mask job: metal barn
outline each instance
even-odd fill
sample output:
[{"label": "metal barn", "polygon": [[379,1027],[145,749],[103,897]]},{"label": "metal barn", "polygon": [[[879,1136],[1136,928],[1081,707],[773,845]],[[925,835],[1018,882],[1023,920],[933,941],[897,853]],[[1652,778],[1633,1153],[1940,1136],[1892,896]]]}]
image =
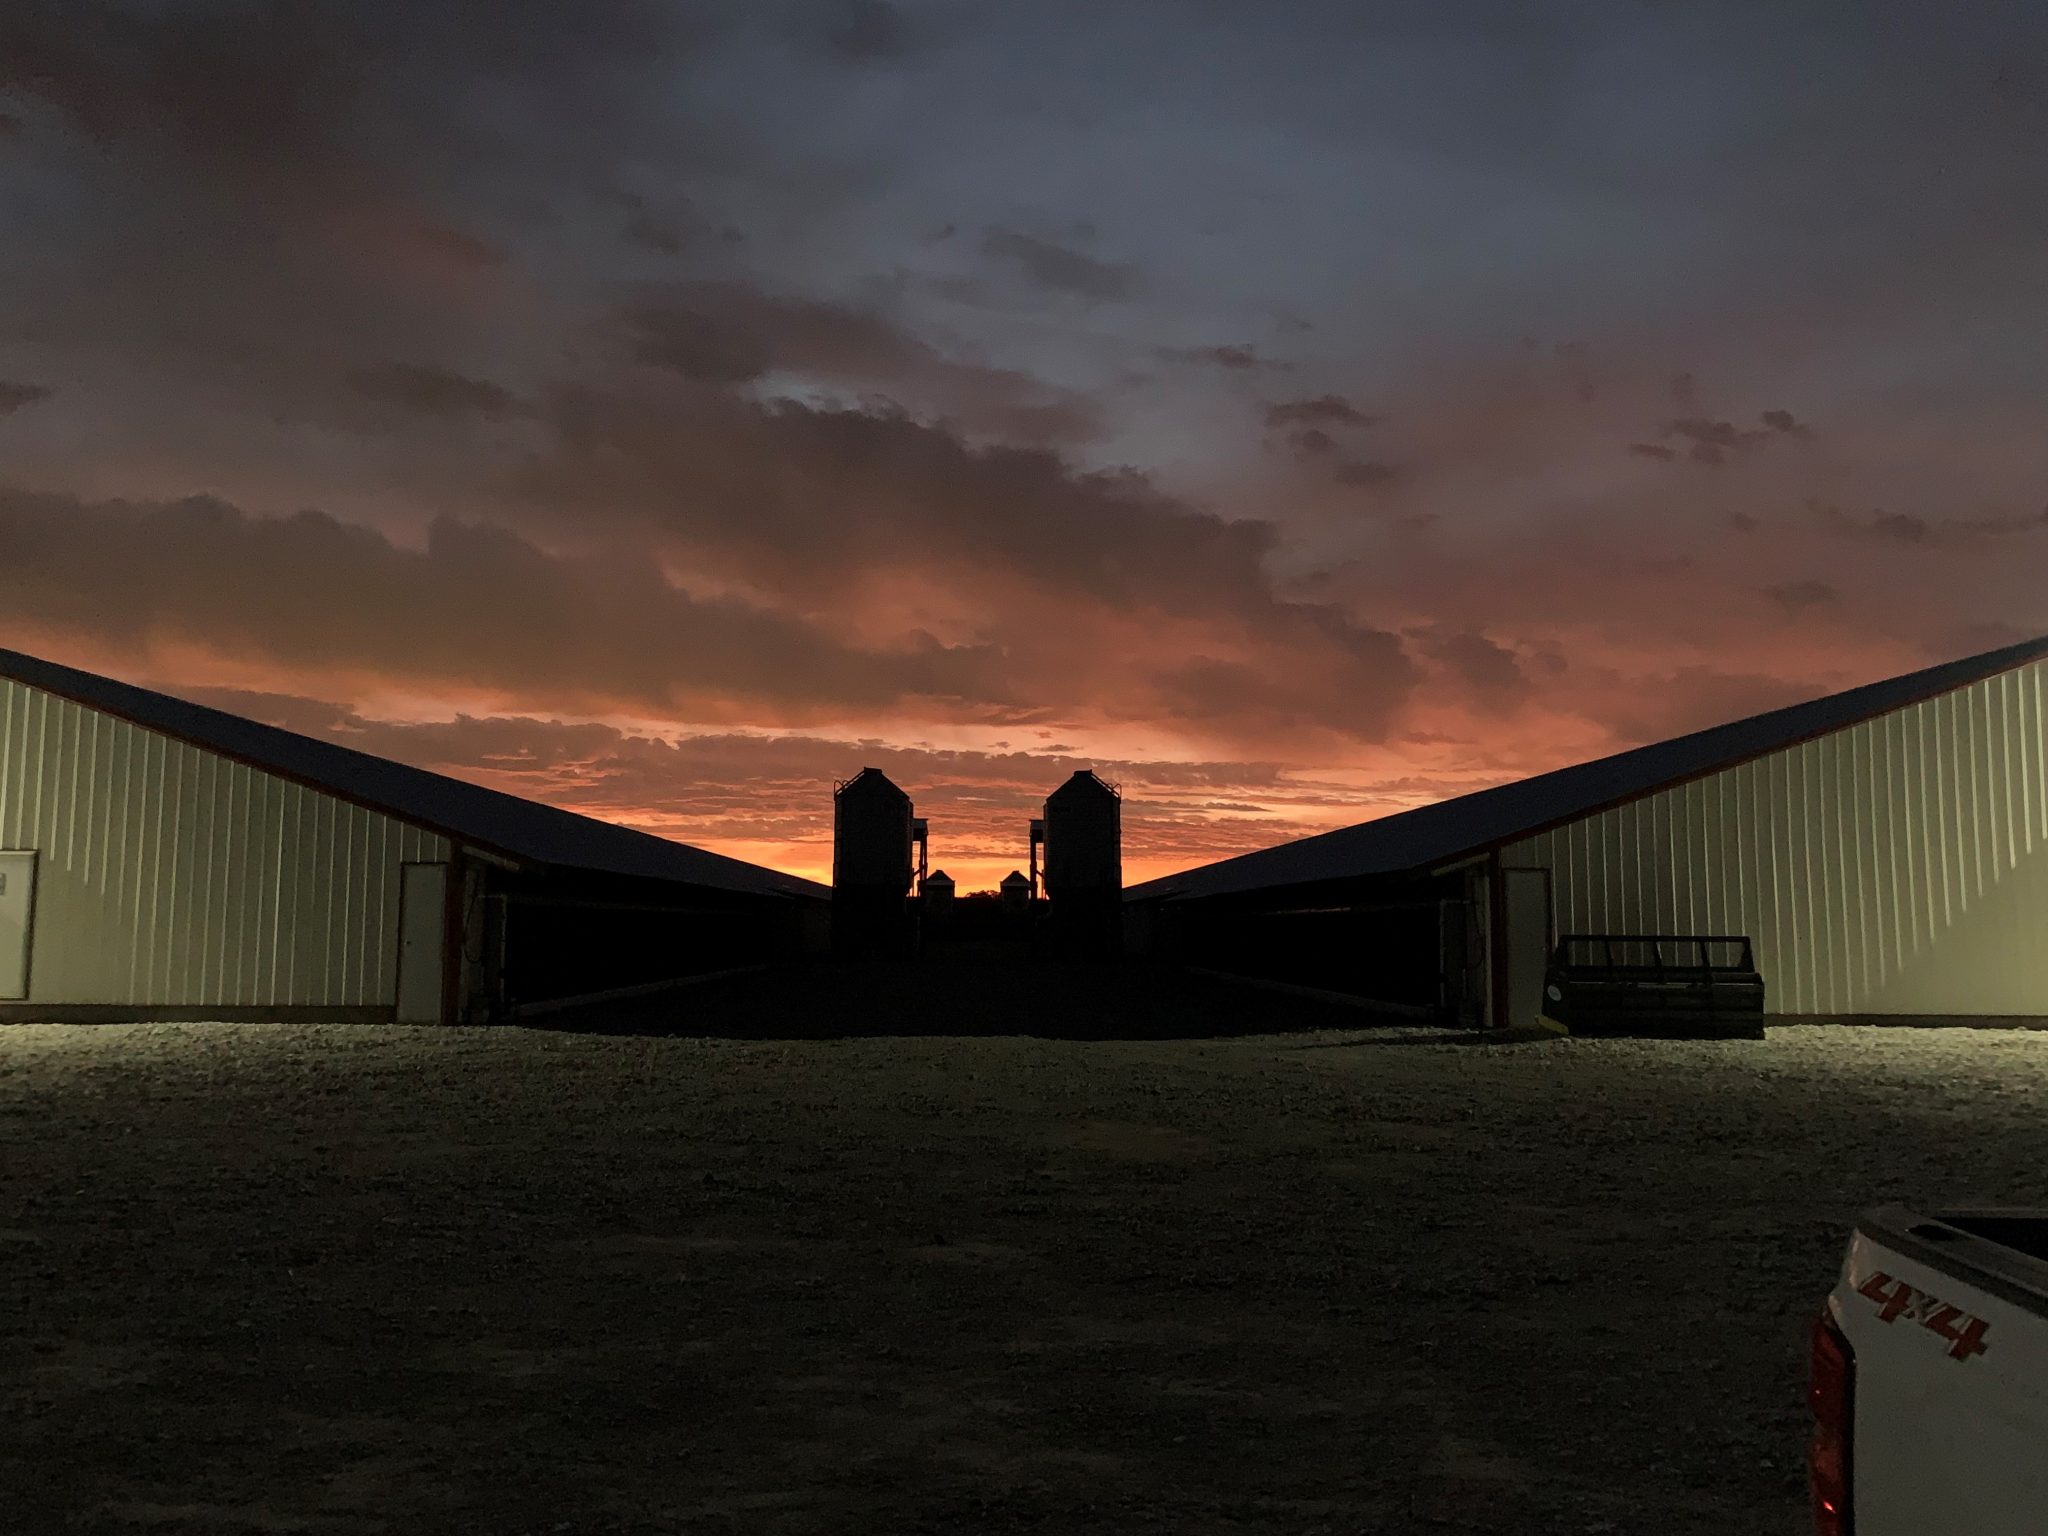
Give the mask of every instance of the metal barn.
[{"label": "metal barn", "polygon": [[2048,1019],[2048,637],[1533,778],[1158,879],[1127,892],[1126,925],[1143,946],[1277,981],[1358,995],[1478,1025],[1522,1025],[1545,1012],[1545,970],[1560,934],[1742,935],[1752,938],[1771,1016],[2021,1022]]},{"label": "metal barn", "polygon": [[822,944],[826,890],[814,883],[11,651],[0,650],[0,1019],[345,1019],[423,1023],[481,1021],[762,960]]}]

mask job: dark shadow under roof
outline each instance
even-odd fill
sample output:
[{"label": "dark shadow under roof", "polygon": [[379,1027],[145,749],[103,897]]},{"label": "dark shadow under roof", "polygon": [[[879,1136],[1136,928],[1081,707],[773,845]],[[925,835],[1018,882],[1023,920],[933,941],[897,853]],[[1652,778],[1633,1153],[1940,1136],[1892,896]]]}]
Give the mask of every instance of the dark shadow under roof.
[{"label": "dark shadow under roof", "polygon": [[1840,730],[2048,657],[2048,636],[1537,776],[1166,876],[1128,889],[1126,899],[1199,898],[1326,882],[1425,872],[1689,780]]},{"label": "dark shadow under roof", "polygon": [[827,888],[811,881],[618,825],[545,805],[10,650],[0,649],[0,675],[44,691],[485,850],[525,863],[678,883],[745,894],[826,898]]}]

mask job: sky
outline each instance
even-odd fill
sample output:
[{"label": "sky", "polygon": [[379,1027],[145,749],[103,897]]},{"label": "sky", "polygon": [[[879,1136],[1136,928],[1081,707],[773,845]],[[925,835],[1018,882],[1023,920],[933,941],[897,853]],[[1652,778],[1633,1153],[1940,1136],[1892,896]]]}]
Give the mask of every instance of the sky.
[{"label": "sky", "polygon": [[1261,0],[702,0],[9,0],[0,25],[0,643],[785,869],[829,874],[831,785],[872,764],[911,792],[962,891],[1025,864],[1027,818],[1081,766],[1122,786],[1127,879],[1137,880],[2048,632],[2048,12],[1975,0]]}]

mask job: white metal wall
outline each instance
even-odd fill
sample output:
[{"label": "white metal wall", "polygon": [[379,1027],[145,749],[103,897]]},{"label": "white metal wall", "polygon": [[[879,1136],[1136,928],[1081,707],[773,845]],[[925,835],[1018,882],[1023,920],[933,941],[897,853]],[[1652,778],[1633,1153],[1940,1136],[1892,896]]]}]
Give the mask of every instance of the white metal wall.
[{"label": "white metal wall", "polygon": [[399,867],[403,861],[445,859],[448,845],[432,834],[10,680],[0,678],[0,847],[40,849],[31,955],[30,1002],[154,1005],[389,1006],[395,999]]},{"label": "white metal wall", "polygon": [[1583,820],[1503,850],[1505,864],[1549,867],[1555,883],[1556,920],[1562,931],[1747,933],[1755,937],[1772,1013],[1899,1015],[2048,1016],[2048,663],[2038,663]]}]

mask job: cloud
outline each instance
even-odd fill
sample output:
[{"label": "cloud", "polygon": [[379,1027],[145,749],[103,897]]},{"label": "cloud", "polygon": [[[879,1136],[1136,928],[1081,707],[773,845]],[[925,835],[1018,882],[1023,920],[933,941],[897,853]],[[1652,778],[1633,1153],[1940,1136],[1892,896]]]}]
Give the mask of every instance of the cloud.
[{"label": "cloud", "polygon": [[680,256],[686,247],[686,237],[679,226],[665,221],[643,210],[631,213],[624,229],[624,237],[629,242],[661,255]]},{"label": "cloud", "polygon": [[1360,411],[1351,401],[1335,393],[1318,397],[1275,403],[1269,406],[1264,417],[1268,430],[1278,430],[1289,427],[1346,427],[1363,428],[1375,425],[1383,419]]},{"label": "cloud", "polygon": [[[1132,476],[1079,474],[1047,451],[973,447],[948,432],[901,416],[742,403],[720,395],[699,416],[595,399],[554,420],[564,442],[536,459],[535,510],[550,510],[545,543],[492,524],[436,519],[418,548],[319,512],[264,518],[217,500],[109,502],[13,490],[0,499],[0,551],[10,570],[10,613],[17,623],[100,641],[142,657],[171,641],[279,668],[385,678],[409,688],[592,710],[609,703],[660,718],[800,721],[919,710],[998,725],[1161,720],[1188,739],[1376,737],[1387,731],[1416,677],[1397,637],[1325,605],[1281,599],[1263,565],[1273,529],[1192,510]],[[1208,651],[1215,667],[1190,673],[1185,658]],[[879,581],[895,596],[880,608],[870,598]],[[688,571],[688,591],[659,573]]]},{"label": "cloud", "polygon": [[2048,510],[2031,514],[1970,517],[1936,517],[1877,508],[1866,513],[1849,511],[1838,505],[1809,501],[1807,509],[1825,530],[1844,536],[1884,544],[1929,548],[1956,548],[1989,540],[2048,532]]},{"label": "cloud", "polygon": [[1246,373],[1291,371],[1294,364],[1262,357],[1254,345],[1219,345],[1207,347],[1186,349],[1174,348],[1163,349],[1161,355],[1170,361],[1210,365],[1228,372]]},{"label": "cloud", "polygon": [[48,387],[30,384],[0,380],[0,417],[8,416],[27,406],[49,398],[52,392]]},{"label": "cloud", "polygon": [[660,256],[677,258],[709,246],[735,246],[745,242],[745,233],[733,224],[715,228],[689,200],[676,196],[665,197],[658,203],[636,192],[622,190],[613,193],[610,200],[627,214],[621,233],[627,243]]},{"label": "cloud", "polygon": [[848,62],[862,64],[901,58],[915,51],[920,40],[900,6],[887,0],[825,0],[809,7],[804,24],[813,30],[832,56]]},{"label": "cloud", "polygon": [[1630,443],[1627,450],[1631,455],[1667,462],[1677,458],[1677,451],[1667,446],[1643,443]]},{"label": "cloud", "polygon": [[588,0],[572,19],[541,0],[477,7],[460,0],[310,0],[289,6],[203,0],[168,8],[100,0],[14,0],[0,26],[0,85],[46,102],[97,143],[140,147],[229,179],[324,176],[434,150],[448,141],[460,104],[420,85],[462,74],[488,75],[553,99],[525,98],[526,109],[558,122],[545,108],[578,103],[595,108],[605,99],[589,90],[592,62],[644,58],[676,51],[691,41],[692,27],[659,0]]},{"label": "cloud", "polygon": [[[1740,452],[1776,437],[1806,441],[1813,439],[1813,431],[1787,411],[1774,409],[1760,413],[1761,428],[1742,428],[1729,421],[1696,416],[1673,419],[1664,424],[1664,435],[1678,437],[1689,443],[1688,457],[1696,462],[1716,466],[1723,464],[1730,454]],[[1631,450],[1652,457],[1672,457],[1672,452],[1657,453],[1652,445],[1632,445]]]},{"label": "cloud", "polygon": [[1809,441],[1814,435],[1811,428],[1797,421],[1791,412],[1780,409],[1762,411],[1759,419],[1773,432]]},{"label": "cloud", "polygon": [[[466,0],[179,0],[15,0],[0,7],[0,91],[32,102],[40,131],[11,170],[33,194],[12,202],[0,250],[0,332],[54,354],[72,354],[87,381],[102,443],[174,435],[169,421],[215,409],[244,414],[256,445],[278,424],[356,422],[363,402],[345,378],[363,359],[428,357],[461,375],[491,377],[507,358],[545,358],[567,343],[603,265],[581,232],[618,186],[658,174],[663,208],[677,204],[717,163],[728,176],[749,151],[735,136],[702,132],[688,103],[694,75],[728,25],[725,6],[676,7],[663,0],[593,0],[568,12],[543,0],[477,6]],[[171,491],[219,483],[219,451],[181,486],[153,476],[140,489]]]},{"label": "cloud", "polygon": [[636,519],[684,539],[707,555],[722,551],[737,557],[754,578],[774,582],[822,572],[837,578],[912,561],[935,561],[997,582],[1015,578],[1170,613],[1241,616],[1272,611],[1273,589],[1263,564],[1278,538],[1270,522],[1219,517],[1166,495],[1134,472],[1081,472],[1051,449],[973,444],[955,432],[897,411],[818,407],[790,400],[750,402],[722,394],[675,399],[644,394],[563,392],[554,400],[557,443],[527,467],[521,483],[535,501],[586,522],[594,513]]},{"label": "cloud", "polygon": [[366,399],[425,416],[440,417],[474,416],[496,421],[524,413],[525,407],[516,395],[498,385],[432,365],[392,362],[351,371],[347,377],[348,386]]},{"label": "cloud", "polygon": [[1449,669],[1465,685],[1494,705],[1513,702],[1531,691],[1531,683],[1515,652],[1474,629],[1426,636],[1422,644],[1426,654]]},{"label": "cloud", "polygon": [[1363,488],[1383,488],[1400,478],[1400,471],[1394,466],[1379,461],[1354,461],[1338,465],[1333,477],[1339,485]]},{"label": "cloud", "polygon": [[25,132],[25,125],[20,117],[10,112],[0,111],[0,140],[20,138]]},{"label": "cloud", "polygon": [[1689,457],[1696,462],[1719,466],[1729,453],[1751,446],[1769,436],[1767,431],[1739,428],[1727,421],[1696,417],[1669,420],[1664,427],[1666,436],[1677,436],[1690,443]]},{"label": "cloud", "polygon": [[[1413,673],[1391,635],[1330,608],[1281,598],[1266,564],[1279,539],[1272,523],[1220,517],[1166,494],[1136,473],[1080,471],[1051,449],[975,444],[948,428],[893,411],[745,400],[727,393],[561,392],[550,400],[555,443],[532,459],[513,488],[533,510],[587,538],[597,529],[641,530],[683,567],[818,612],[858,606],[876,582],[952,613],[957,630],[999,646],[1053,690],[1048,698],[1141,719],[1155,678],[1183,721],[1197,718],[1196,696],[1220,702],[1237,697],[1224,688],[1188,690],[1178,659],[1207,646],[1246,675],[1291,680],[1281,691],[1301,728],[1376,730],[1405,694]],[[1217,714],[1204,729],[1238,730],[1243,723]]]},{"label": "cloud", "polygon": [[1086,400],[1017,371],[955,360],[877,312],[826,301],[773,294],[746,283],[701,281],[642,286],[616,316],[639,361],[700,384],[726,388],[755,384],[776,373],[883,392],[903,404],[942,411],[977,433],[1026,441],[1085,440],[1099,429],[1095,413]]},{"label": "cloud", "polygon": [[1732,672],[1697,664],[1679,666],[1666,674],[1640,678],[1632,698],[1619,703],[1610,728],[1617,739],[1629,743],[1655,742],[1809,700],[1824,690],[1799,681],[1769,675]]},{"label": "cloud", "polygon": [[980,246],[983,254],[1019,269],[1038,286],[1095,300],[1110,300],[1130,297],[1138,286],[1139,270],[1135,265],[1105,261],[1013,229],[993,226],[984,232]]},{"label": "cloud", "polygon": [[208,497],[162,502],[97,502],[15,490],[0,492],[0,544],[10,575],[10,619],[87,638],[141,658],[169,640],[313,673],[374,674],[413,686],[476,691],[513,701],[546,698],[664,713],[693,710],[717,716],[738,705],[771,713],[880,708],[914,697],[1004,702],[1001,659],[983,648],[944,645],[911,631],[889,647],[850,644],[803,620],[732,599],[692,598],[643,565],[613,557],[556,557],[504,530],[443,519],[431,525],[423,548],[405,548],[374,531],[313,512],[264,519]]},{"label": "cloud", "polygon": [[1287,434],[1284,441],[1298,457],[1313,458],[1325,456],[1334,452],[1337,446],[1335,439],[1327,432],[1319,428],[1307,428]]},{"label": "cloud", "polygon": [[1839,591],[1832,584],[1812,579],[1805,579],[1776,584],[1763,589],[1766,596],[1789,612],[1795,613],[1818,607],[1832,605],[1839,601]]}]

